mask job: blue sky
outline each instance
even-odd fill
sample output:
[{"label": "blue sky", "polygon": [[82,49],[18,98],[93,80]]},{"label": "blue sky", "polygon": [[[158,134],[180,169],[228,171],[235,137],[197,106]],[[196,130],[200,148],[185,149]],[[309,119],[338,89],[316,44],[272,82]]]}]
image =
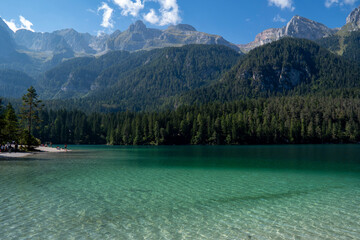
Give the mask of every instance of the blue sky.
[{"label": "blue sky", "polygon": [[239,44],[251,42],[258,33],[268,28],[281,27],[295,15],[299,15],[322,23],[332,28],[339,27],[345,24],[347,15],[360,4],[360,0],[239,0],[225,0],[221,1],[215,0],[63,0],[59,1],[53,0],[0,0],[0,15],[13,28],[25,28],[34,30],[38,32],[47,32],[67,28],[73,28],[80,32],[87,32],[94,35],[100,32],[110,33],[118,29],[122,31],[126,30],[130,24],[138,20],[143,20],[148,27],[165,28],[170,24],[184,23],[193,25],[198,31],[221,35],[229,41]]}]

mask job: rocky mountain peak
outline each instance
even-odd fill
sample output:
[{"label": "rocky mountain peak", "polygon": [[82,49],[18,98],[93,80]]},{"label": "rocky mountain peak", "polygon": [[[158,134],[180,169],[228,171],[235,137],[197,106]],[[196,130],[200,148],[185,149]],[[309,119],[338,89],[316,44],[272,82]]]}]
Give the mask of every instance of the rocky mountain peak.
[{"label": "rocky mountain peak", "polygon": [[315,40],[330,36],[338,30],[331,29],[322,24],[312,20],[296,15],[287,23],[287,25],[281,28],[276,28],[268,29],[257,35],[254,41],[248,44],[242,45],[238,45],[242,50],[246,52],[257,47],[271,42],[276,41],[284,37],[305,38],[303,39]]},{"label": "rocky mountain peak", "polygon": [[56,34],[64,36],[63,35],[73,34],[77,34],[79,33],[75,30],[71,28],[67,29],[64,29],[53,32]]},{"label": "rocky mountain peak", "polygon": [[9,54],[14,52],[15,50],[15,43],[13,39],[13,33],[4,21],[0,18],[0,58],[8,56]]},{"label": "rocky mountain peak", "polygon": [[147,28],[145,24],[140,20],[139,20],[134,23],[135,24],[130,25],[129,30],[131,32],[143,32],[147,30]]},{"label": "rocky mountain peak", "polygon": [[285,28],[284,35],[285,36],[289,36],[299,38],[303,38],[311,40],[314,40],[329,36],[333,34],[334,32],[333,30],[320,23],[314,21],[300,16],[294,16],[290,21]]},{"label": "rocky mountain peak", "polygon": [[6,31],[11,35],[13,35],[13,32],[4,21],[0,16],[0,29],[2,29]]},{"label": "rocky mountain peak", "polygon": [[359,29],[360,27],[360,5],[359,7],[354,9],[349,15],[346,20],[346,24],[352,25],[353,29],[354,28],[353,30]]},{"label": "rocky mountain peak", "polygon": [[197,31],[193,26],[186,24],[177,24],[179,25],[175,25],[169,26],[167,30],[170,31]]}]

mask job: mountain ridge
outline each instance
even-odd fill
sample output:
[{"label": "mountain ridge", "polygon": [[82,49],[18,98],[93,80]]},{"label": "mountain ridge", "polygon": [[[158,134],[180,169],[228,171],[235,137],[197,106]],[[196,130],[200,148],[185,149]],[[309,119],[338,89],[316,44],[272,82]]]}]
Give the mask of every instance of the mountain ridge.
[{"label": "mountain ridge", "polygon": [[247,52],[255,48],[271,42],[279,40],[284,37],[304,38],[310,40],[315,40],[330,36],[337,32],[337,29],[331,29],[327,27],[323,24],[314,21],[297,15],[295,15],[284,27],[280,28],[273,28],[267,29],[257,35],[254,41],[247,44],[238,45],[243,52]]}]

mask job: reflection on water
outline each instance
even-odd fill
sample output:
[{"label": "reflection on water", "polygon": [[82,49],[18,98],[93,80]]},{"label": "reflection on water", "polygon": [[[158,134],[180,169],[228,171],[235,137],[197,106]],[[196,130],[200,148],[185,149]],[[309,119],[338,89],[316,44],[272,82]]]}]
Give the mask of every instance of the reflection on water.
[{"label": "reflection on water", "polygon": [[312,146],[256,146],[234,147],[136,147],[72,146],[74,151],[62,154],[41,154],[19,161],[0,161],[0,225],[0,237],[6,239],[103,239],[297,239],[356,239],[360,234],[360,209],[360,145],[314,145]]}]

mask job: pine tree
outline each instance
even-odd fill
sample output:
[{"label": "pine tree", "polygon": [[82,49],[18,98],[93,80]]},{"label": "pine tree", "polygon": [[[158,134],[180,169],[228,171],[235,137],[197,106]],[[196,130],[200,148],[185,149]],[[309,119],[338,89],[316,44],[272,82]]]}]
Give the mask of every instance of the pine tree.
[{"label": "pine tree", "polygon": [[0,97],[0,144],[4,142],[5,140],[5,132],[4,134],[5,127],[5,123],[2,104],[2,100]]},{"label": "pine tree", "polygon": [[5,111],[5,135],[7,140],[10,141],[14,141],[18,142],[19,138],[19,132],[20,130],[17,116],[16,116],[14,108],[12,107],[11,103],[9,103],[6,108]]},{"label": "pine tree", "polygon": [[27,92],[22,98],[23,102],[23,106],[21,109],[21,117],[22,121],[27,127],[27,131],[25,134],[25,141],[27,146],[28,144],[28,147],[34,143],[33,138],[31,134],[33,124],[37,124],[41,122],[38,116],[38,111],[42,109],[43,105],[41,100],[38,99],[38,95],[35,89],[32,85],[27,91]]}]

